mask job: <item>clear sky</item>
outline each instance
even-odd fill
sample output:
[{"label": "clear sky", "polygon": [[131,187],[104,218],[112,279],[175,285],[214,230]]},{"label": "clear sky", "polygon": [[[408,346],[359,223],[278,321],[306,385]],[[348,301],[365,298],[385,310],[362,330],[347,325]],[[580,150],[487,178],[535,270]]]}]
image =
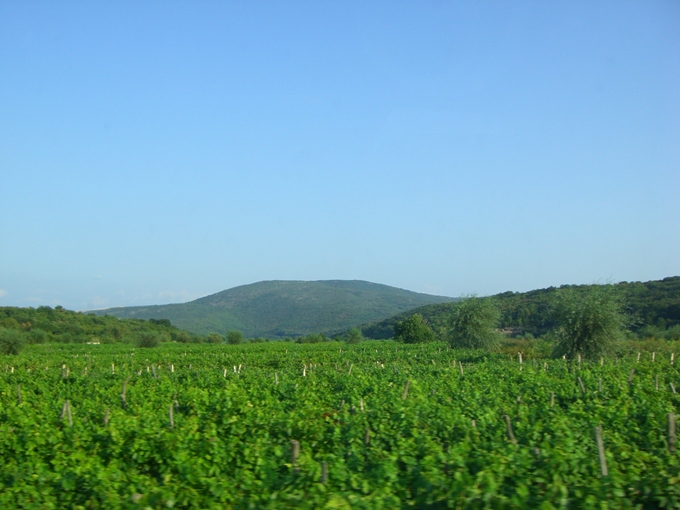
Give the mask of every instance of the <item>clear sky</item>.
[{"label": "clear sky", "polygon": [[259,280],[361,279],[422,292],[453,296],[527,290],[564,284],[649,280],[680,274],[680,3],[676,1],[257,1],[0,1],[0,305],[58,305],[79,310],[112,306],[180,302]]}]

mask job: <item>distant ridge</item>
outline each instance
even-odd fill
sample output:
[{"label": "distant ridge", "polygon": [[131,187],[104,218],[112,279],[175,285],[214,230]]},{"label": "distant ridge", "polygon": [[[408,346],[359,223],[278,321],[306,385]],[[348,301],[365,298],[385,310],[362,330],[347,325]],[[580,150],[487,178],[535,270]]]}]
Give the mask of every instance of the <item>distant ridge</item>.
[{"label": "distant ridge", "polygon": [[326,280],[322,281],[265,281],[236,287],[186,303],[150,306],[121,307],[90,311],[98,315],[111,315],[121,318],[156,319],[169,319],[174,326],[199,334],[215,332],[223,334],[232,329],[241,330],[246,337],[261,337],[274,338],[293,337],[315,333],[335,334],[361,324],[379,321],[400,313],[426,305],[453,301],[453,298],[419,293],[380,284],[357,280]]},{"label": "distant ridge", "polygon": [[[670,328],[680,328],[680,275],[657,280],[642,282],[623,282],[608,285],[619,291],[624,302],[625,312],[631,317],[631,331],[642,338],[649,336],[677,338],[679,331],[675,333],[670,332]],[[529,333],[534,336],[543,336],[555,326],[551,307],[557,291],[562,288],[571,288],[577,291],[586,292],[593,285],[564,285],[558,288],[552,287],[524,292],[506,292],[491,296],[497,303],[501,313],[499,328],[510,334],[521,335]],[[447,329],[450,316],[456,304],[450,302],[426,305],[379,321],[369,322],[360,326],[365,338],[384,339],[393,337],[396,323],[405,319],[415,313],[420,313],[440,337],[444,337]]]}]

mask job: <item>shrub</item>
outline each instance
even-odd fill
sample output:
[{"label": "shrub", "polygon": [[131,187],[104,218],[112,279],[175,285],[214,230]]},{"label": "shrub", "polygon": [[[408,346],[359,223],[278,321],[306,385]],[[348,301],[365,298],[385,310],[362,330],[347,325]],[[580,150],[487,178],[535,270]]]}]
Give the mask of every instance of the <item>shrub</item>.
[{"label": "shrub", "polygon": [[434,333],[421,314],[414,314],[408,320],[396,322],[394,339],[406,343],[424,343],[434,341],[435,337]]},{"label": "shrub", "polygon": [[328,338],[323,334],[313,333],[308,335],[296,338],[296,343],[309,344],[313,344],[320,343],[328,341]]},{"label": "shrub", "polygon": [[152,348],[156,347],[160,344],[161,340],[160,335],[156,333],[152,332],[142,332],[137,335],[136,342],[136,346],[142,348]]},{"label": "shrub", "polygon": [[569,358],[574,358],[579,354],[586,358],[595,358],[612,353],[625,336],[625,330],[629,321],[622,311],[622,297],[613,286],[597,286],[585,292],[578,292],[572,289],[561,289],[557,295],[554,313],[558,326],[555,332],[556,343],[553,353],[556,357],[565,356]]},{"label": "shrub", "polygon": [[49,334],[48,332],[38,328],[31,330],[28,335],[28,339],[29,343],[34,344],[43,344],[49,342]]},{"label": "shrub", "polygon": [[501,335],[496,329],[501,314],[496,304],[490,298],[479,298],[473,295],[464,299],[455,306],[449,322],[448,337],[449,342],[452,347],[494,349],[500,344]]},{"label": "shrub", "polygon": [[363,336],[361,330],[357,328],[353,328],[346,334],[345,339],[346,343],[351,344],[355,344],[360,342],[363,340]]},{"label": "shrub", "polygon": [[194,341],[194,337],[188,332],[184,331],[172,331],[171,336],[173,341],[181,343],[191,343]]},{"label": "shrub", "polygon": [[19,330],[0,328],[0,354],[9,355],[19,355],[25,344],[24,336]]},{"label": "shrub", "polygon": [[224,339],[224,337],[223,337],[217,333],[209,333],[205,338],[205,342],[208,343],[215,344],[219,344],[223,343]]},{"label": "shrub", "polygon": [[234,345],[241,344],[244,342],[244,338],[243,334],[239,331],[235,330],[231,330],[226,334],[227,343],[230,344]]}]

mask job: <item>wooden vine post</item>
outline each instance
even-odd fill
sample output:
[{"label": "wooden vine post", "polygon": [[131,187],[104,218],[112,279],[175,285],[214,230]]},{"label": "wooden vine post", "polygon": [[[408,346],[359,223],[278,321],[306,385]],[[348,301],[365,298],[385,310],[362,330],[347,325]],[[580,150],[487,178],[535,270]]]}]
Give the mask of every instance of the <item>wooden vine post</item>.
[{"label": "wooden vine post", "polygon": [[328,465],[326,461],[322,461],[321,464],[321,473],[320,482],[321,484],[325,484],[327,482],[328,478]]},{"label": "wooden vine post", "polygon": [[121,403],[123,409],[127,409],[126,394],[126,386],[127,380],[124,380],[122,384]]},{"label": "wooden vine post", "polygon": [[293,468],[294,473],[299,473],[299,468],[297,467],[297,463],[300,453],[300,442],[297,440],[291,440],[291,464]]},{"label": "wooden vine post", "polygon": [[407,398],[410,384],[410,380],[407,380],[402,394],[402,399],[406,399]]},{"label": "wooden vine post", "polygon": [[66,416],[69,426],[72,426],[73,424],[72,414],[71,410],[70,401],[66,400],[63,405],[61,414],[60,415],[60,419],[64,419]]},{"label": "wooden vine post", "polygon": [[514,435],[511,423],[510,417],[506,414],[505,413],[504,417],[506,424],[507,431],[509,439],[511,443],[516,445],[517,441]]},{"label": "wooden vine post", "polygon": [[602,477],[608,477],[608,471],[603,440],[602,435],[602,431],[601,426],[594,427],[599,458]]},{"label": "wooden vine post", "polygon": [[669,452],[674,453],[676,450],[677,441],[676,430],[676,417],[674,413],[667,413],[668,425],[668,448]]},{"label": "wooden vine post", "polygon": [[170,428],[174,428],[174,404],[170,404],[168,414],[169,420],[169,424]]}]

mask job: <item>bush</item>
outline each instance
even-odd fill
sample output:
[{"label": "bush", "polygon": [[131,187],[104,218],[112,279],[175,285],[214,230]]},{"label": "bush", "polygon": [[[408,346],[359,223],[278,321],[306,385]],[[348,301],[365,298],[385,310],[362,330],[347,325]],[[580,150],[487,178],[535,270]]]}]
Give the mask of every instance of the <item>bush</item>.
[{"label": "bush", "polygon": [[313,333],[308,335],[296,338],[296,343],[307,344],[313,344],[325,342],[330,340],[323,334]]},{"label": "bush", "polygon": [[452,347],[463,348],[479,348],[491,350],[497,348],[500,343],[501,335],[496,329],[501,314],[496,304],[490,298],[479,298],[475,296],[470,296],[458,303],[455,307],[449,322],[448,335],[448,341]]},{"label": "bush", "polygon": [[31,330],[28,335],[28,339],[29,343],[34,344],[43,344],[49,342],[49,334],[48,332],[38,328]]},{"label": "bush", "polygon": [[215,344],[219,344],[223,343],[224,339],[224,337],[223,337],[217,333],[209,333],[205,338],[205,342],[208,343]]},{"label": "bush", "polygon": [[611,354],[625,337],[625,329],[630,321],[622,312],[622,298],[615,288],[610,286],[597,286],[585,292],[579,292],[572,289],[561,289],[557,295],[554,313],[558,326],[555,332],[556,343],[553,353],[555,357],[565,356],[569,358],[575,358],[579,354],[585,358],[595,358]]},{"label": "bush", "polygon": [[244,338],[243,334],[239,331],[235,330],[231,330],[226,334],[227,343],[230,344],[234,345],[241,344],[244,342]]},{"label": "bush", "polygon": [[434,341],[435,337],[434,333],[421,314],[415,314],[405,321],[399,321],[395,326],[395,332],[394,339],[404,343],[424,343]]},{"label": "bush", "polygon": [[0,354],[7,355],[19,355],[25,344],[24,336],[19,330],[0,328]]},{"label": "bush", "polygon": [[189,332],[183,331],[175,331],[171,333],[171,337],[173,341],[181,343],[190,343],[194,342],[194,338]]},{"label": "bush", "polygon": [[346,334],[345,339],[346,343],[351,344],[355,344],[360,342],[363,340],[363,336],[361,330],[357,328],[353,328]]},{"label": "bush", "polygon": [[156,333],[152,332],[142,332],[137,335],[136,342],[136,346],[140,348],[152,348],[156,347],[160,344],[161,340],[160,335]]}]

